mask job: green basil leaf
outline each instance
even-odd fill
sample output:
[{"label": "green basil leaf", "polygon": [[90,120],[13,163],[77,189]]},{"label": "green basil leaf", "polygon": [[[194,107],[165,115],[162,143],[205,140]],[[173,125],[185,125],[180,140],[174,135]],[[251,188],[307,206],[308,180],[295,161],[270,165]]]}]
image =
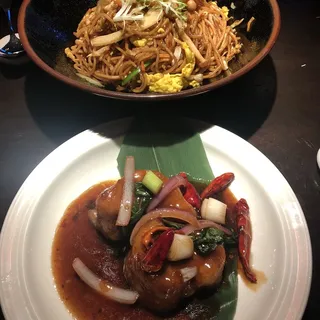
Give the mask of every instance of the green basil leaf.
[{"label": "green basil leaf", "polygon": [[207,229],[203,229],[199,232],[197,232],[193,233],[192,237],[194,242],[195,250],[200,254],[206,255],[207,254],[216,249],[217,245],[223,244],[224,242],[224,232],[220,230],[213,228],[205,228]]},{"label": "green basil leaf", "polygon": [[136,223],[143,215],[144,214],[147,207],[151,201],[153,196],[151,192],[140,182],[139,183],[135,183],[135,200],[133,204],[132,209],[130,223],[131,225]]},{"label": "green basil leaf", "polygon": [[180,223],[174,222],[170,220],[164,219],[162,219],[162,221],[165,225],[174,229],[180,229],[184,227],[185,225]]}]

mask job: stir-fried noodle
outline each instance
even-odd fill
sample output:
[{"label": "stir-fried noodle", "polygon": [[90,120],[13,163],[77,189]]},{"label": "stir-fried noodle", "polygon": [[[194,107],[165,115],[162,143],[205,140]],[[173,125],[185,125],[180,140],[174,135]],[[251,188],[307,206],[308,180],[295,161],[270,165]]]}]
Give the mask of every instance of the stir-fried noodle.
[{"label": "stir-fried noodle", "polygon": [[163,92],[176,92],[189,87],[196,87],[202,84],[207,79],[213,79],[228,69],[228,63],[240,52],[242,45],[235,29],[242,21],[233,21],[228,16],[228,10],[225,6],[221,8],[214,2],[208,2],[200,0],[190,0],[186,3],[175,0],[168,1],[154,0],[105,0],[99,2],[97,6],[88,10],[79,24],[75,33],[76,38],[75,43],[71,48],[66,48],[65,53],[73,62],[78,74],[93,84],[100,86],[111,85],[119,91],[124,90],[139,93],[148,91]]}]

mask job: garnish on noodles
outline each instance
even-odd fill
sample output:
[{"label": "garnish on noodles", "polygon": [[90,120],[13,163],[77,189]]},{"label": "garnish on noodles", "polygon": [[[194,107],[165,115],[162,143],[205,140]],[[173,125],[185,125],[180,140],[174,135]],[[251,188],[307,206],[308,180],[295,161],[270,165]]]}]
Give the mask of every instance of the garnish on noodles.
[{"label": "garnish on noodles", "polygon": [[66,56],[72,60],[78,75],[92,84],[101,87],[111,87],[118,91],[141,93],[147,92],[170,93],[175,93],[187,88],[198,87],[209,81],[215,80],[218,76],[229,71],[229,63],[241,52],[242,44],[235,29],[244,20],[236,20],[229,15],[228,7],[219,7],[216,2],[209,2],[202,0],[100,0],[96,7],[90,8],[86,13],[79,24],[77,30],[74,34],[76,38],[74,45],[65,49]]}]

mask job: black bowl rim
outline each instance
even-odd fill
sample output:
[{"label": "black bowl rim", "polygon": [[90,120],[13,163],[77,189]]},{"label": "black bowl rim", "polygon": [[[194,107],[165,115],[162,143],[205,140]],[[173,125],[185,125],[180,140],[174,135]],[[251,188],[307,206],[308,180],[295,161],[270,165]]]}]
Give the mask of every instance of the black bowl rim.
[{"label": "black bowl rim", "polygon": [[138,100],[142,101],[179,99],[204,93],[220,87],[232,82],[247,73],[261,62],[266,57],[273,47],[279,35],[281,23],[280,10],[277,0],[268,0],[271,6],[273,18],[273,25],[271,34],[266,44],[260,52],[246,65],[234,73],[218,81],[195,88],[187,89],[177,93],[158,94],[152,93],[145,93],[141,94],[120,92],[94,87],[68,77],[55,70],[46,64],[36,53],[33,49],[28,39],[25,28],[25,18],[27,8],[32,0],[24,0],[20,8],[18,16],[18,31],[23,46],[29,56],[38,66],[49,74],[67,84],[82,90],[98,95],[116,99],[127,100]]}]

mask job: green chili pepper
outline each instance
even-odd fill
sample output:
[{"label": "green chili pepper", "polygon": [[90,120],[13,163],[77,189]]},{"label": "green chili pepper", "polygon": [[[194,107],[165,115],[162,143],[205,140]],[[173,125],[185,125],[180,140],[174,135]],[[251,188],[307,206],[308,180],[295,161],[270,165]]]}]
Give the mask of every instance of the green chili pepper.
[{"label": "green chili pepper", "polygon": [[[124,86],[134,79],[141,71],[142,70],[138,67],[134,69],[123,79],[123,80],[121,84],[123,86]],[[148,61],[144,63],[144,66],[147,67],[150,65],[151,65],[152,61]]]}]

